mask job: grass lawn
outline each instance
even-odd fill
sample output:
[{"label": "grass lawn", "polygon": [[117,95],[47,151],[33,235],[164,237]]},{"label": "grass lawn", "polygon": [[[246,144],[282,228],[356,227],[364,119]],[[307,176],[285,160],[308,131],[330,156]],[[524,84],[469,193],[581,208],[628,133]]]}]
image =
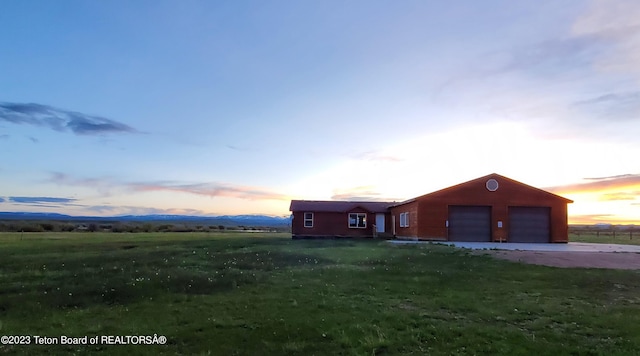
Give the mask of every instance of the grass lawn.
[{"label": "grass lawn", "polygon": [[383,241],[347,240],[291,240],[288,234],[232,233],[160,233],[152,234],[78,233],[0,234],[0,335],[40,335],[54,338],[111,335],[163,335],[168,339],[166,345],[0,345],[0,354],[77,353],[173,355],[391,355],[402,354],[461,355],[478,354],[527,355],[531,354],[630,355],[640,352],[640,271],[554,268],[513,263],[438,245],[391,245]]}]

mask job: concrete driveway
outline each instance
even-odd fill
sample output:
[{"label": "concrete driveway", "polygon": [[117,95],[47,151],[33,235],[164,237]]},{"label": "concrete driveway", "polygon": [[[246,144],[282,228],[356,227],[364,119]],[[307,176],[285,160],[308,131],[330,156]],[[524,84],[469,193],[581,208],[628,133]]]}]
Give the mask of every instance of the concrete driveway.
[{"label": "concrete driveway", "polygon": [[565,244],[543,243],[503,243],[481,242],[450,242],[393,240],[389,240],[390,243],[399,244],[432,243],[454,246],[460,248],[464,248],[478,250],[488,249],[489,250],[508,250],[531,251],[568,252],[619,252],[640,253],[640,245],[629,245],[607,244],[588,243],[570,242]]}]

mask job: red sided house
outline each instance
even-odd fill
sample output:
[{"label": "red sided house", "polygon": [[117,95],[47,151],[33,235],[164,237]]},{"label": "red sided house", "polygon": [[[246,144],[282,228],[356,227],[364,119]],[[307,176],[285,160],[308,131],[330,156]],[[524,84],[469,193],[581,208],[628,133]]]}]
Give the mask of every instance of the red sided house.
[{"label": "red sided house", "polygon": [[571,200],[496,174],[491,174],[479,178],[399,203],[390,202],[309,201],[293,200],[290,209],[293,215],[292,238],[319,237],[359,237],[392,236],[399,238],[454,241],[499,242],[517,242],[568,243],[567,205]]},{"label": "red sided house", "polygon": [[290,208],[293,214],[292,233],[292,238],[315,237],[372,237],[390,230],[391,218],[389,207],[394,203],[382,202],[323,201],[292,200]]}]

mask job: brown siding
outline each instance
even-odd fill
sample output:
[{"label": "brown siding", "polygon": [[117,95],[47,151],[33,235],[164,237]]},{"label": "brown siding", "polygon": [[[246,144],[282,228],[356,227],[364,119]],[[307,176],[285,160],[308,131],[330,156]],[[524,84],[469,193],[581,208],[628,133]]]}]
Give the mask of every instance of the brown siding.
[{"label": "brown siding", "polygon": [[[479,179],[417,198],[420,214],[418,236],[422,238],[437,239],[448,239],[446,224],[448,217],[448,209],[450,205],[467,205],[492,206],[492,241],[508,241],[509,222],[508,217],[508,206],[542,206],[551,208],[551,242],[568,242],[567,215],[567,201],[561,198],[548,193],[502,177],[497,177],[500,186],[498,190],[494,192],[486,190],[485,183],[488,177]],[[404,205],[392,208],[394,212],[404,209]],[[498,221],[502,221],[502,228],[498,228]]]},{"label": "brown siding", "polygon": [[[295,237],[373,237],[373,226],[375,223],[376,214],[372,213],[360,208],[356,208],[348,212],[320,212],[306,211],[314,213],[314,217],[313,228],[304,227],[304,211],[293,211],[292,234]],[[349,213],[367,213],[366,228],[350,228],[348,218]],[[391,224],[389,216],[388,217],[384,221],[389,223],[384,227],[389,232]]]},{"label": "brown siding", "polygon": [[[419,236],[418,232],[419,222],[419,216],[418,202],[413,202],[397,207],[391,209],[391,215],[395,217],[395,231],[397,237],[406,237],[413,238]],[[400,227],[400,214],[405,212],[409,212],[409,227]]]},{"label": "brown siding", "polygon": [[419,236],[426,239],[439,240],[444,240],[448,239],[446,221],[448,218],[448,211],[445,204],[430,204],[429,202],[421,201],[419,203],[420,219],[418,223],[419,225]]}]

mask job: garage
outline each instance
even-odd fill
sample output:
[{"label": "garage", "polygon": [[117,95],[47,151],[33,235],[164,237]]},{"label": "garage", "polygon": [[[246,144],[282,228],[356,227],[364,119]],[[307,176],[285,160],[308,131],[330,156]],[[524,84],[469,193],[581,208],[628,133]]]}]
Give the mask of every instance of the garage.
[{"label": "garage", "polygon": [[487,242],[491,241],[491,206],[449,206],[449,217],[448,221],[449,233],[449,241],[455,241],[482,242]]},{"label": "garage", "polygon": [[533,243],[546,243],[550,242],[550,207],[515,207],[511,206],[509,209],[509,231],[508,242]]},{"label": "garage", "polygon": [[[464,242],[515,242],[568,243],[568,226],[567,205],[573,201],[555,194],[494,173],[410,199],[390,206],[393,225],[393,233],[399,238],[414,238],[428,240],[444,240]],[[400,226],[401,218],[407,214],[411,217],[410,226]]]}]

